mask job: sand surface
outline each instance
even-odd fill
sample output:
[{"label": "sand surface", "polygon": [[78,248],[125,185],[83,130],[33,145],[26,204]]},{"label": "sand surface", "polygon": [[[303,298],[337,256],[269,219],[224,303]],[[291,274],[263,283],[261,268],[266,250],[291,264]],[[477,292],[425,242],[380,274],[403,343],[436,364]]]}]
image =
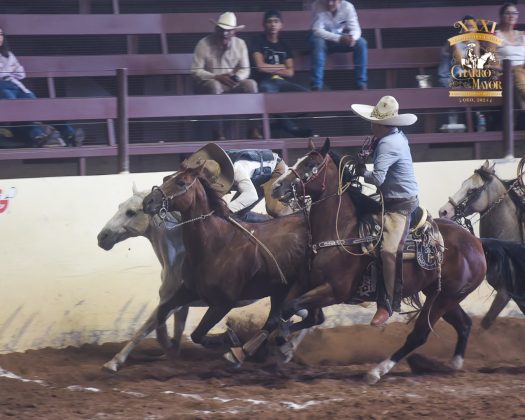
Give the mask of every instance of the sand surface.
[{"label": "sand surface", "polygon": [[[401,345],[411,327],[400,323],[393,323],[382,330],[363,325],[315,330],[309,333],[299,348],[293,361],[284,365],[275,360],[263,364],[251,362],[237,370],[222,358],[222,352],[206,350],[189,342],[184,343],[180,358],[174,362],[164,359],[155,340],[148,339],[133,352],[127,364],[115,375],[104,371],[100,367],[122,347],[122,343],[83,346],[79,348],[47,349],[0,355],[0,418],[33,419],[106,419],[235,418],[265,419],[272,418],[409,418],[502,418],[525,417],[525,319],[500,318],[489,331],[479,330],[479,320],[475,320],[464,369],[452,374],[413,374],[406,362],[402,362],[378,384],[370,387],[361,380],[366,371],[385,358]],[[455,343],[455,333],[446,323],[440,323],[429,341],[418,353],[446,362],[450,359]]]}]

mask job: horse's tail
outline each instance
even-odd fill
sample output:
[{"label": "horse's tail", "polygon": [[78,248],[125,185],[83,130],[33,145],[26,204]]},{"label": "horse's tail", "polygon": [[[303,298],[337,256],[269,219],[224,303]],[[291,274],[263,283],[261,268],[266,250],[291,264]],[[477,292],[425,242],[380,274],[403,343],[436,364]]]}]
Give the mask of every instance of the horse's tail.
[{"label": "horse's tail", "polygon": [[525,295],[525,244],[489,238],[481,238],[487,264],[487,279],[490,285],[496,289],[505,288],[511,295]]}]

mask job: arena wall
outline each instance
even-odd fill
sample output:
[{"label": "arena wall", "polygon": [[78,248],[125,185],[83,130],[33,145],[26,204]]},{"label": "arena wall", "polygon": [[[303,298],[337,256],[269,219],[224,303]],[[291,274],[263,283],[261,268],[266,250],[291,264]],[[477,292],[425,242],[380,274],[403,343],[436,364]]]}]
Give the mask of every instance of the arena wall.
[{"label": "arena wall", "polygon": [[[164,173],[101,176],[0,180],[0,254],[1,258],[0,281],[0,353],[5,353],[45,347],[57,347],[124,340],[130,337],[157,305],[160,280],[160,267],[148,241],[143,238],[133,238],[117,245],[109,253],[98,248],[96,237],[101,228],[117,209],[117,205],[131,195],[133,181],[141,189],[148,189],[161,182]],[[438,210],[482,161],[416,163],[416,172],[421,188],[421,202],[437,217]],[[367,323],[373,313],[372,309],[339,305],[329,308],[326,326],[354,323]],[[479,315],[485,313],[492,300],[491,291],[485,284],[468,298],[464,306],[470,314]],[[244,318],[254,315],[260,319],[266,315],[267,302],[263,302],[235,312]],[[514,178],[517,161],[497,163],[497,173],[504,178]],[[191,310],[186,332],[195,327],[203,311]],[[520,313],[514,305],[509,305],[503,314],[516,317]]]}]

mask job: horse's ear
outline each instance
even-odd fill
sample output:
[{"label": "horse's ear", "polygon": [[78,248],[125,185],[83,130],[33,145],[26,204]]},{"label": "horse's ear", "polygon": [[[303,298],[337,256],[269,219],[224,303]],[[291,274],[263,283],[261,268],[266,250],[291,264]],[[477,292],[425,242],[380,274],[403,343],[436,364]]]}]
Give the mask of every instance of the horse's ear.
[{"label": "horse's ear", "polygon": [[312,139],[313,138],[309,138],[308,143],[308,148],[312,151],[316,149],[315,145]]},{"label": "horse's ear", "polygon": [[133,181],[132,186],[132,191],[133,195],[135,195],[139,192],[138,191],[135,181]]},{"label": "horse's ear", "polygon": [[326,156],[330,148],[330,140],[331,139],[327,138],[326,139],[320,151],[320,152],[322,156]]},{"label": "horse's ear", "polygon": [[487,169],[490,167],[490,163],[489,160],[485,160],[485,161],[482,167],[486,169]]}]

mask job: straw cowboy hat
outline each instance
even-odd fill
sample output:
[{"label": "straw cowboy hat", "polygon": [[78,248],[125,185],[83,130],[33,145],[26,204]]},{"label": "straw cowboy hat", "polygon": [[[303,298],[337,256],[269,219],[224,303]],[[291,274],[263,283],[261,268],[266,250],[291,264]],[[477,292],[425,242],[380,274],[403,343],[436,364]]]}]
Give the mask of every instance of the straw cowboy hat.
[{"label": "straw cowboy hat", "polygon": [[195,152],[182,163],[182,167],[194,169],[197,168],[202,168],[201,175],[205,177],[209,182],[214,190],[223,195],[229,192],[234,182],[234,169],[232,161],[225,151],[221,147],[214,143],[210,143]]},{"label": "straw cowboy hat", "polygon": [[229,30],[236,30],[245,28],[245,25],[237,25],[237,20],[236,15],[232,12],[226,12],[222,14],[219,17],[218,21],[212,20],[210,21],[212,22],[217,26],[221,27],[222,29]]},{"label": "straw cowboy hat", "polygon": [[355,114],[366,120],[376,124],[391,126],[408,126],[414,124],[417,120],[417,116],[413,114],[398,114],[399,109],[399,105],[396,99],[391,96],[383,96],[375,107],[374,106],[359,104],[352,104],[351,109]]}]

